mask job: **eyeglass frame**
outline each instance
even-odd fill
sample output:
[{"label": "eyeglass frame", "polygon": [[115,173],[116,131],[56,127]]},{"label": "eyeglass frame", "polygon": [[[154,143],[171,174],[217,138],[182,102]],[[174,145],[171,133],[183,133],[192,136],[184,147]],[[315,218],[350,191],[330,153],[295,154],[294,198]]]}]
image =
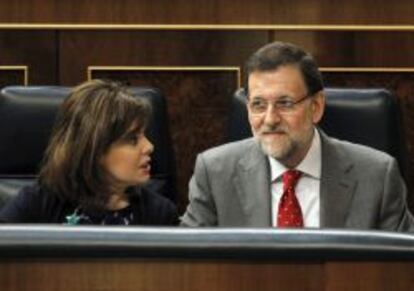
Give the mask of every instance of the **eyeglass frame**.
[{"label": "eyeglass frame", "polygon": [[247,103],[251,113],[254,115],[259,115],[263,114],[268,110],[269,104],[273,103],[273,108],[275,108],[278,112],[279,113],[287,113],[292,111],[296,106],[297,105],[310,98],[314,96],[314,94],[310,94],[308,92],[305,96],[295,101],[289,100],[277,100],[272,102],[266,101],[268,100],[261,99],[259,100],[265,102],[266,104],[265,108],[261,111],[259,112],[255,112],[251,105],[254,100],[254,99],[250,100],[250,98],[248,98]]}]

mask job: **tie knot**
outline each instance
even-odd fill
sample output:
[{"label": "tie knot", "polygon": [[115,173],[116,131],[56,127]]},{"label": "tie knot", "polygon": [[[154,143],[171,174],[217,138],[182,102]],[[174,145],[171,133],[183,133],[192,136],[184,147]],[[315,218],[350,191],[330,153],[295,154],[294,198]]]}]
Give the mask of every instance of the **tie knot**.
[{"label": "tie knot", "polygon": [[283,184],[285,189],[290,188],[290,187],[295,188],[298,181],[301,175],[301,172],[296,170],[289,170],[285,172],[282,177]]}]

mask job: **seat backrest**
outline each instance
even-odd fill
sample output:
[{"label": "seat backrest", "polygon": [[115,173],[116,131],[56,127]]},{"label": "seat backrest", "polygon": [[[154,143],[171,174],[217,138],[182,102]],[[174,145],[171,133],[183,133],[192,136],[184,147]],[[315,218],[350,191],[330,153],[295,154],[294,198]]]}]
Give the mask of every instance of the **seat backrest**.
[{"label": "seat backrest", "polygon": [[[341,139],[369,146],[388,153],[396,158],[399,163],[401,171],[405,174],[407,165],[406,159],[407,155],[407,148],[405,142],[402,123],[398,105],[395,98],[386,89],[364,89],[342,88],[325,88],[326,100],[326,106],[324,115],[319,125],[328,135]],[[247,114],[245,90],[239,89],[235,94],[233,99],[228,134],[228,141],[234,141],[252,136]]]},{"label": "seat backrest", "polygon": [[[0,94],[0,207],[11,196],[15,195],[21,187],[33,182],[36,177],[56,116],[58,108],[70,91],[70,87],[52,86],[10,86],[4,88]],[[154,188],[172,200],[176,201],[175,163],[168,125],[168,119],[166,102],[164,97],[159,90],[153,88],[131,87],[130,90],[134,96],[142,97],[148,100],[152,107],[152,116],[147,129],[147,136],[155,146],[151,164],[152,179],[148,186]]]}]

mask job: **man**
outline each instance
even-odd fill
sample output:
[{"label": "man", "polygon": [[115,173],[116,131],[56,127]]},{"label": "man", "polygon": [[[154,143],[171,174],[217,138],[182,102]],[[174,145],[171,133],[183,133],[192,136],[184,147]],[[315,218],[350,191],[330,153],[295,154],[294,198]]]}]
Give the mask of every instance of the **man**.
[{"label": "man", "polygon": [[374,229],[406,231],[414,229],[413,219],[406,206],[406,189],[395,160],[385,153],[363,146],[328,137],[317,126],[323,115],[325,104],[322,79],[317,66],[311,55],[294,45],[280,42],[276,42],[263,47],[251,56],[247,63],[247,106],[249,121],[254,137],[214,148],[198,155],[194,174],[190,182],[189,205],[181,220],[182,225],[189,226],[308,227]]}]

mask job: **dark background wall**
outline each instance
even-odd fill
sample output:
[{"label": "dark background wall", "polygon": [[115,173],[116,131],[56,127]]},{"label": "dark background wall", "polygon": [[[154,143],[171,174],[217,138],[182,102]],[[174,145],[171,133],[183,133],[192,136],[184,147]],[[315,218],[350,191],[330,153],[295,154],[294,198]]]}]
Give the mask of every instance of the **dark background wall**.
[{"label": "dark background wall", "polygon": [[[314,55],[323,69],[327,86],[354,87],[384,87],[393,91],[401,106],[409,150],[409,165],[414,170],[414,52],[414,2],[403,0],[397,3],[381,0],[326,1],[322,0],[277,1],[273,0],[194,1],[78,0],[67,1],[49,0],[10,0],[0,2],[0,87],[13,84],[46,85],[74,85],[91,77],[108,77],[125,81],[132,85],[146,85],[159,87],[167,97],[173,142],[178,166],[179,205],[182,210],[187,202],[187,183],[191,175],[196,154],[205,149],[223,142],[230,97],[243,81],[243,64],[248,55],[262,45],[274,40],[290,41],[302,46]],[[414,210],[414,173],[411,169],[407,179],[410,190],[410,203]]]}]

